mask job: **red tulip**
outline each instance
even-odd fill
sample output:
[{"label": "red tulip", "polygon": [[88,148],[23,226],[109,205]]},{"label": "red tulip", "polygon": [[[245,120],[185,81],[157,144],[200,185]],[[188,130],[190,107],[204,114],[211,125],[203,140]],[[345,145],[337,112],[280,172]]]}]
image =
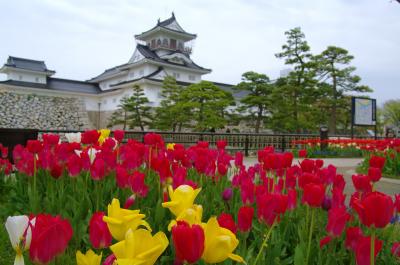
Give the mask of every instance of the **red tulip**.
[{"label": "red tulip", "polygon": [[118,165],[116,168],[116,182],[118,187],[122,189],[124,188],[128,188],[129,186],[129,176],[127,171],[125,167],[121,166]]},{"label": "red tulip", "polygon": [[230,230],[231,232],[235,234],[237,230],[237,228],[235,222],[230,214],[226,213],[221,213],[217,219],[220,226]]},{"label": "red tulip", "polygon": [[29,152],[34,153],[38,153],[42,150],[43,146],[41,141],[37,140],[28,140],[27,143],[26,148],[27,148]]},{"label": "red tulip", "polygon": [[81,158],[75,154],[73,154],[69,156],[66,165],[67,170],[69,174],[69,175],[73,177],[79,175],[82,169],[82,165]]},{"label": "red tulip", "polygon": [[63,172],[63,167],[57,163],[54,163],[51,168],[50,173],[51,176],[55,179],[56,179],[60,178]]},{"label": "red tulip", "polygon": [[235,155],[235,166],[238,167],[243,166],[243,153],[239,152],[236,152]]},{"label": "red tulip", "polygon": [[81,134],[81,140],[82,144],[86,144],[91,145],[97,144],[99,138],[101,134],[101,133],[96,130],[88,130]]},{"label": "red tulip", "polygon": [[216,140],[216,145],[218,149],[224,150],[227,145],[227,141],[225,140],[218,140],[217,142]]},{"label": "red tulip", "polygon": [[134,204],[135,200],[135,196],[134,194],[132,195],[126,199],[125,204],[124,202],[124,207],[122,208],[128,209]]},{"label": "red tulip", "polygon": [[[357,242],[356,249],[355,248],[356,260],[358,265],[369,265],[370,263],[371,243],[371,237],[369,236],[360,236]],[[375,258],[382,248],[383,242],[375,237],[374,242],[374,256]]]},{"label": "red tulip", "polygon": [[183,221],[178,221],[177,225],[172,227],[172,239],[174,244],[176,255],[178,260],[182,261],[186,261],[189,263],[194,263],[200,259],[204,251],[205,237],[203,229],[200,225],[195,225],[195,224],[191,226],[187,223]]},{"label": "red tulip", "polygon": [[357,244],[358,240],[362,235],[362,231],[361,228],[357,227],[350,227],[346,229],[346,236],[345,245],[347,249],[355,251],[356,249]]},{"label": "red tulip", "polygon": [[307,156],[307,150],[306,149],[303,149],[299,150],[298,154],[300,158],[306,158]]},{"label": "red tulip", "polygon": [[125,134],[126,133],[122,130],[115,130],[114,132],[114,136],[115,140],[119,143],[121,143],[124,138]]},{"label": "red tulip", "polygon": [[104,178],[106,174],[105,168],[106,170],[106,165],[103,159],[99,158],[96,157],[93,163],[90,167],[90,171],[92,179],[98,181]]},{"label": "red tulip", "polygon": [[314,172],[315,168],[316,168],[315,161],[310,159],[304,159],[300,164],[300,166],[303,172],[310,173]]},{"label": "red tulip", "polygon": [[0,143],[0,147],[1,157],[2,158],[4,159],[8,157],[8,147],[1,146],[3,145]]},{"label": "red tulip", "polygon": [[395,204],[396,210],[399,214],[400,212],[400,194],[396,194],[395,197]]},{"label": "red tulip", "polygon": [[293,159],[294,157],[292,152],[285,152],[283,155],[283,166],[284,168],[288,168],[292,166]]},{"label": "red tulip", "polygon": [[391,252],[395,257],[400,258],[400,242],[396,242],[394,243],[393,244],[391,250]]},{"label": "red tulip", "polygon": [[43,134],[42,136],[43,140],[43,144],[46,146],[54,146],[58,144],[59,142],[60,136],[56,134]]},{"label": "red tulip", "polygon": [[105,212],[98,212],[94,213],[90,221],[89,226],[89,238],[91,243],[93,247],[97,249],[101,249],[106,248],[110,246],[112,242],[112,237],[107,225],[103,220],[103,216],[105,216]]},{"label": "red tulip", "polygon": [[252,222],[254,214],[254,208],[249,206],[243,206],[239,209],[238,214],[238,227],[241,232],[247,232],[251,229],[252,225]]},{"label": "red tulip", "polygon": [[257,214],[259,219],[264,222],[270,226],[275,222],[279,222],[281,217],[285,212],[287,208],[288,201],[288,197],[289,196],[275,193],[272,194],[270,193],[264,193],[266,194],[259,195],[257,199]]},{"label": "red tulip", "polygon": [[289,189],[288,192],[288,209],[291,210],[295,209],[297,205],[297,193],[296,189]]},{"label": "red tulip", "polygon": [[102,265],[113,265],[115,260],[116,260],[116,258],[114,254],[110,254],[104,261]]},{"label": "red tulip", "polygon": [[359,174],[355,174],[357,175],[352,175],[352,178],[353,184],[356,190],[362,192],[370,192],[372,189],[372,185],[369,177],[365,175]]},{"label": "red tulip", "polygon": [[255,187],[253,182],[251,179],[247,178],[242,181],[240,185],[240,191],[241,197],[243,204],[253,203],[254,201],[254,195]]},{"label": "red tulip", "polygon": [[373,226],[376,228],[384,228],[391,220],[394,214],[394,204],[391,197],[385,194],[378,192],[371,192],[364,197],[360,200],[354,202],[354,208],[357,212],[359,216],[361,222],[365,225],[369,227]]},{"label": "red tulip", "polygon": [[368,176],[372,182],[377,182],[381,179],[382,175],[382,172],[380,168],[370,167],[368,171]]},{"label": "red tulip", "polygon": [[378,168],[382,170],[385,164],[385,159],[386,161],[385,157],[383,157],[372,155],[369,162],[369,166],[372,167]]},{"label": "red tulip", "polygon": [[323,167],[324,161],[321,159],[316,159],[315,162],[316,167],[319,168],[319,169]]},{"label": "red tulip", "polygon": [[145,183],[145,174],[138,171],[135,171],[129,178],[129,184],[131,188],[132,192],[142,197],[146,197],[149,190],[148,186]]},{"label": "red tulip", "polygon": [[335,237],[339,237],[342,233],[346,225],[346,224],[350,219],[351,215],[347,212],[345,207],[340,207],[342,208],[331,208],[328,213],[328,221],[326,229],[329,234]]},{"label": "red tulip", "polygon": [[32,238],[30,248],[29,250],[30,258],[34,263],[43,264],[47,264],[66,249],[69,242],[72,236],[73,232],[72,228],[70,224],[67,220],[63,220],[59,215],[54,217],[50,215],[40,214],[36,216],[35,224],[32,229]]},{"label": "red tulip", "polygon": [[223,191],[222,196],[222,197],[224,201],[228,201],[232,198],[233,194],[233,192],[231,188],[227,188]]},{"label": "red tulip", "polygon": [[321,249],[326,245],[330,243],[332,239],[330,236],[327,236],[323,238],[320,240],[320,245],[319,245]]},{"label": "red tulip", "polygon": [[321,206],[325,196],[325,186],[321,184],[318,184],[310,183],[306,185],[305,186],[303,192],[302,202],[312,207],[319,207]]}]

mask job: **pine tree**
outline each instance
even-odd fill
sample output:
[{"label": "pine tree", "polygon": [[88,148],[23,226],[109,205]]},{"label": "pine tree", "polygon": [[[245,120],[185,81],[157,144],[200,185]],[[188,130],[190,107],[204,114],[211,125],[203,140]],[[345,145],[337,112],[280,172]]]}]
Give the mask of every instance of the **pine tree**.
[{"label": "pine tree", "polygon": [[128,117],[128,123],[131,128],[138,127],[143,131],[145,127],[151,124],[152,117],[151,112],[151,108],[152,107],[148,106],[149,102],[148,98],[146,97],[142,88],[138,85],[133,85],[133,94],[127,101],[126,107],[130,114]]},{"label": "pine tree", "polygon": [[128,106],[128,102],[129,98],[126,96],[124,96],[121,100],[117,110],[113,112],[109,119],[109,122],[107,126],[110,127],[117,125],[123,125],[123,130],[125,130],[127,129],[128,121],[128,111],[129,113]]},{"label": "pine tree", "polygon": [[333,46],[328,46],[326,50],[325,50],[314,58],[315,63],[320,82],[326,83],[330,88],[327,98],[329,101],[330,108],[329,127],[329,131],[334,134],[336,133],[337,125],[337,120],[338,110],[344,102],[346,102],[345,98],[346,92],[373,92],[369,87],[359,85],[361,78],[354,74],[356,67],[349,66],[354,57],[348,53],[348,51],[342,48]]},{"label": "pine tree", "polygon": [[262,122],[266,118],[266,114],[270,112],[271,99],[271,95],[273,87],[268,76],[264,74],[260,74],[255,72],[250,71],[243,74],[242,77],[242,81],[235,88],[235,90],[244,91],[248,94],[240,100],[241,105],[237,110],[244,112],[247,117],[255,120],[255,132],[258,133]]},{"label": "pine tree", "polygon": [[202,81],[199,83],[190,85],[185,89],[182,92],[180,96],[182,109],[190,109],[190,113],[193,121],[195,124],[195,130],[204,131],[210,129],[222,128],[226,125],[227,121],[225,118],[227,109],[230,106],[234,105],[233,97],[231,93],[224,91],[210,81]]}]

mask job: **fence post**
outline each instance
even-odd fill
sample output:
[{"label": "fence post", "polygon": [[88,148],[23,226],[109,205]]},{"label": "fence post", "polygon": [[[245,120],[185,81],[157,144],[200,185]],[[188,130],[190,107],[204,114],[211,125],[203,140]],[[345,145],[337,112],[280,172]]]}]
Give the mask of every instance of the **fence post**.
[{"label": "fence post", "polygon": [[281,151],[284,152],[285,152],[285,147],[286,143],[285,139],[285,135],[282,135],[281,142]]},{"label": "fence post", "polygon": [[245,139],[245,156],[248,157],[249,155],[249,136],[250,135],[246,134]]}]

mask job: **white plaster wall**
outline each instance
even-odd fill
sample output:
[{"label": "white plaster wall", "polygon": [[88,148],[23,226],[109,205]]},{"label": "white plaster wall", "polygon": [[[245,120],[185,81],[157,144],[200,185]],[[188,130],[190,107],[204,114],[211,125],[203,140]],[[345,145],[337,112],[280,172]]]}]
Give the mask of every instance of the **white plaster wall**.
[{"label": "white plaster wall", "polygon": [[[168,75],[174,76],[174,72],[177,73],[179,73],[179,78],[175,78],[179,81],[194,83],[197,83],[201,81],[201,75],[197,73],[189,71],[181,70],[182,69],[177,69],[166,67],[164,67],[165,71],[169,74]],[[189,77],[191,75],[196,79],[192,80]]]},{"label": "white plaster wall", "polygon": [[[40,83],[45,84],[46,82],[46,75],[42,74],[44,75],[39,74],[29,73],[23,72],[13,71],[8,73],[8,79],[19,81],[30,82],[36,83]],[[38,81],[35,79],[38,78]],[[19,78],[22,77],[22,79]]]}]

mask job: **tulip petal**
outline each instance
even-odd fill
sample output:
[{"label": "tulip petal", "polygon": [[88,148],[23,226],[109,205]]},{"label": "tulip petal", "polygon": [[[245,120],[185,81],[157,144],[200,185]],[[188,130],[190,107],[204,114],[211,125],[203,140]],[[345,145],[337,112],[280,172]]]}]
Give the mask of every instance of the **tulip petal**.
[{"label": "tulip petal", "polygon": [[29,220],[28,216],[23,215],[21,216],[10,216],[8,217],[5,225],[7,232],[8,232],[11,243],[14,249],[16,249],[22,239],[25,232],[28,226]]}]

